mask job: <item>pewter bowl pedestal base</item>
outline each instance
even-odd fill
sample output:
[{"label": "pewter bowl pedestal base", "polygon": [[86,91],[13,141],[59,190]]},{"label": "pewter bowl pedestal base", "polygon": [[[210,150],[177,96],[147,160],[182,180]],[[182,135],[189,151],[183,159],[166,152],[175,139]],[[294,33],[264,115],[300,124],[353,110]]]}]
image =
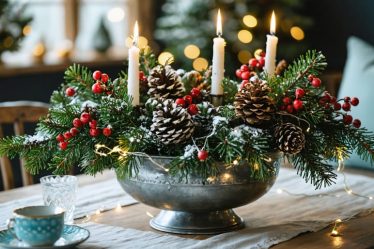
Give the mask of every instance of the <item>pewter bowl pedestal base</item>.
[{"label": "pewter bowl pedestal base", "polygon": [[150,222],[150,226],[155,229],[161,231],[170,233],[183,234],[215,234],[232,231],[240,229],[244,227],[244,223],[243,219],[236,214],[231,208],[227,210],[217,211],[206,213],[194,213],[179,211],[163,210],[154,218]]}]

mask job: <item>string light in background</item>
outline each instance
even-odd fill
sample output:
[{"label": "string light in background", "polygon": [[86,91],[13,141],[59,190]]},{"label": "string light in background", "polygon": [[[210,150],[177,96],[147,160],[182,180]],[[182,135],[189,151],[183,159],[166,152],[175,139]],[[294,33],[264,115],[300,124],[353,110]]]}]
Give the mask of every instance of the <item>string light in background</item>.
[{"label": "string light in background", "polygon": [[158,63],[162,65],[165,65],[167,63],[169,64],[173,62],[174,60],[174,55],[169,52],[162,52],[158,57]]},{"label": "string light in background", "polygon": [[200,54],[200,50],[196,45],[190,44],[191,45],[187,45],[184,50],[184,54],[187,58],[192,59],[197,59]]},{"label": "string light in background", "polygon": [[30,34],[31,34],[32,29],[30,25],[26,25],[26,27],[25,25],[22,31],[23,35],[26,36]]},{"label": "string light in background", "polygon": [[123,20],[125,16],[125,13],[123,9],[119,7],[115,7],[115,8],[110,9],[107,14],[107,17],[109,21],[115,23],[115,22],[119,22]]},{"label": "string light in background", "polygon": [[237,56],[239,61],[243,64],[249,63],[248,62],[249,60],[252,56],[250,52],[246,50],[243,50],[239,51],[239,52]]},{"label": "string light in background", "polygon": [[208,61],[204,58],[200,57],[196,59],[193,62],[193,68],[198,71],[202,71],[208,68],[208,63],[209,65]]},{"label": "string light in background", "polygon": [[252,41],[253,37],[252,33],[250,31],[246,30],[240,30],[237,35],[240,42],[241,41],[243,43],[250,43]]},{"label": "string light in background", "polygon": [[291,26],[290,33],[291,35],[295,40],[300,41],[304,39],[305,37],[304,31],[299,27],[297,26],[293,26],[292,28]]},{"label": "string light in background", "polygon": [[256,17],[252,15],[247,15],[243,17],[243,23],[247,26],[251,28],[255,27],[256,25],[257,27],[258,22]]}]

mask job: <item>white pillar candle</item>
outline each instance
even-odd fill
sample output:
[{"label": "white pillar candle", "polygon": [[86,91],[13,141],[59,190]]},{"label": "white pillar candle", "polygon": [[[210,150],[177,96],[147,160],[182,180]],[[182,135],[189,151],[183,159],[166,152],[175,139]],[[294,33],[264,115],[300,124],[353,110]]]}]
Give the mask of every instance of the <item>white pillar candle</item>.
[{"label": "white pillar candle", "polygon": [[224,51],[225,41],[222,37],[221,39],[222,31],[222,26],[220,10],[218,10],[217,23],[217,36],[219,37],[214,38],[213,51],[212,71],[211,84],[211,95],[223,95],[223,92],[222,81],[224,77]]},{"label": "white pillar candle", "polygon": [[131,48],[129,48],[128,54],[129,58],[128,71],[128,95],[132,97],[132,105],[135,106],[139,105],[139,57],[140,49],[136,46],[138,46],[138,40],[139,34],[138,27],[138,23],[136,22],[134,27],[133,44]]},{"label": "white pillar candle", "polygon": [[276,64],[276,54],[278,39],[275,35],[276,25],[275,16],[274,11],[273,11],[271,19],[270,31],[270,35],[267,35],[266,49],[265,62],[265,71],[269,76],[273,76],[275,72]]}]

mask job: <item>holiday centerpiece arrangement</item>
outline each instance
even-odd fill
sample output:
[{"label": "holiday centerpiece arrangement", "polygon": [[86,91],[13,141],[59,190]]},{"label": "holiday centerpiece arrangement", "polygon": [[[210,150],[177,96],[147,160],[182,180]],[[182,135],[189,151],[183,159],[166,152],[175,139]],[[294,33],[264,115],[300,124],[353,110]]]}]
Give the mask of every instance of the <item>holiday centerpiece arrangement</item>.
[{"label": "holiday centerpiece arrangement", "polygon": [[242,220],[231,209],[252,202],[267,192],[274,182],[277,175],[281,158],[286,158],[297,170],[298,174],[317,188],[332,184],[336,176],[333,164],[355,151],[364,159],[373,162],[374,135],[361,126],[359,119],[353,119],[348,111],[360,103],[357,97],[337,99],[326,92],[318,75],[326,66],[325,58],[320,52],[310,51],[287,66],[285,60],[275,64],[277,37],[273,34],[268,36],[266,53],[260,53],[235,72],[240,81],[224,77],[224,40],[221,36],[221,28],[217,29],[218,37],[214,39],[213,65],[203,72],[176,70],[168,63],[163,65],[158,63],[149,48],[142,50],[137,49],[137,27],[134,33],[134,44],[129,50],[129,66],[127,72],[121,72],[115,79],[99,71],[91,72],[88,68],[77,65],[70,66],[65,73],[65,82],[60,89],[52,94],[49,114],[39,121],[35,135],[10,137],[0,140],[0,154],[13,157],[19,155],[24,158],[27,170],[34,174],[42,170],[52,170],[59,175],[68,172],[72,166],[79,166],[86,174],[95,174],[107,169],[115,169],[120,183],[127,192],[140,201],[164,210],[150,222],[154,228],[164,231],[180,233],[215,233],[237,229],[243,226]]}]

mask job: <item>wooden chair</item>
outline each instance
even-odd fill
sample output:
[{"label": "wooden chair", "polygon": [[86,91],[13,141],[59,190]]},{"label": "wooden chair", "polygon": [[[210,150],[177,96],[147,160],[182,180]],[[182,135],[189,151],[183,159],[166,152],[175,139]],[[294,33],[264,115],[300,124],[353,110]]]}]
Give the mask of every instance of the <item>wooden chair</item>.
[{"label": "wooden chair", "polygon": [[[13,124],[14,130],[15,135],[24,135],[24,123],[34,123],[38,121],[40,117],[47,114],[49,105],[45,103],[29,101],[15,101],[13,102],[6,102],[0,103],[0,138],[4,137],[2,126],[4,124]],[[4,190],[14,188],[14,176],[9,158],[5,157],[0,157],[0,168],[3,182]],[[21,170],[22,178],[22,182],[24,186],[32,184],[33,180],[30,174],[26,172],[24,165],[24,160],[20,159]]]}]

